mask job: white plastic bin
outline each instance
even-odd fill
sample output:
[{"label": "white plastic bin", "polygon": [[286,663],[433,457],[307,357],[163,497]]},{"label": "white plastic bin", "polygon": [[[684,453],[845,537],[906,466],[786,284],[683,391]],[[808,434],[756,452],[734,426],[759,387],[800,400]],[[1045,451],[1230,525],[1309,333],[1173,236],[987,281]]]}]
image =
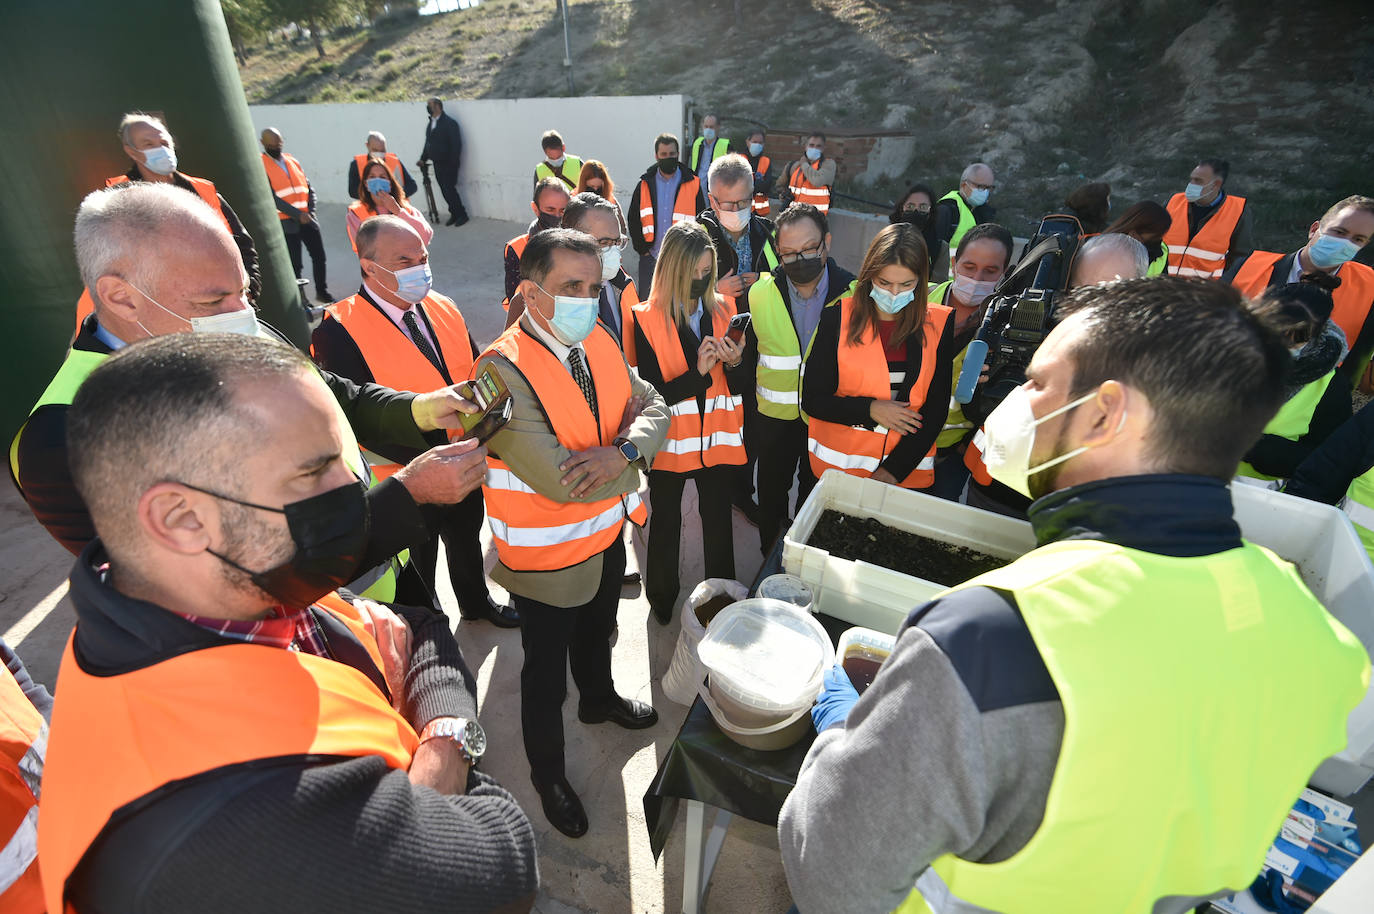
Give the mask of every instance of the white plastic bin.
[{"label": "white plastic bin", "polygon": [[825,510],[830,509],[858,517],[872,517],[889,526],[1012,560],[1035,547],[1035,539],[1029,523],[868,479],[831,470],[824,473],[784,537],[783,570],[797,576],[810,586],[815,598],[815,610],[857,625],[894,635],[911,611],[947,586],[878,565],[832,557],[827,551],[805,544]]}]

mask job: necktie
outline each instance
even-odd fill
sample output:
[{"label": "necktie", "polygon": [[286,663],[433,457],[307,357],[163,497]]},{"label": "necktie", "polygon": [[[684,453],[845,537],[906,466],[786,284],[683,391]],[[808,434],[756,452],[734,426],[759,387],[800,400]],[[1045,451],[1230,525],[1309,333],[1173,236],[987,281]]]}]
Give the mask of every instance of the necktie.
[{"label": "necktie", "polygon": [[446,374],[439,360],[438,356],[420,327],[413,309],[409,309],[404,312],[403,319],[409,334],[418,349],[442,376]]},{"label": "necktie", "polygon": [[594,417],[599,422],[599,415],[596,397],[592,379],[584,361],[582,351],[577,348],[571,348],[568,355],[568,363],[573,377],[581,390]]}]

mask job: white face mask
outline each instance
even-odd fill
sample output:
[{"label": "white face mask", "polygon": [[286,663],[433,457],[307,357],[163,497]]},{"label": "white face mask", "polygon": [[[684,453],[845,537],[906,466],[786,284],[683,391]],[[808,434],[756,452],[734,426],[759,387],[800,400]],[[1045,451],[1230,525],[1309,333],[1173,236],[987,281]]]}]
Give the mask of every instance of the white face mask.
[{"label": "white face mask", "polygon": [[167,146],[158,146],[142,151],[145,167],[156,174],[165,176],[170,175],[176,170],[177,162],[175,152]]},{"label": "white face mask", "polygon": [[954,278],[951,292],[958,301],[974,307],[980,306],[986,298],[991,295],[996,285],[996,281],[978,281],[958,273]]},{"label": "white face mask", "polygon": [[[1074,458],[1091,448],[1085,445],[1036,466],[1030,466],[1036,427],[1083,404],[1097,395],[1095,390],[1038,418],[1034,416],[1025,387],[1017,387],[986,418],[983,429],[986,442],[981,454],[988,473],[996,480],[1027,497],[1031,497],[1028,477]],[[1124,410],[1117,434],[1124,428],[1126,417]]]},{"label": "white face mask", "polygon": [[[254,337],[264,336],[258,322],[256,310],[251,307],[213,315],[188,319],[162,305],[142,289],[130,283],[132,287],[157,307],[176,318],[190,325],[193,333],[230,333]],[[135,322],[151,339],[155,336],[140,320]]]},{"label": "white face mask", "polygon": [[731,232],[739,232],[747,225],[750,219],[751,212],[749,207],[741,210],[732,212],[722,211],[717,211],[716,215],[722,227]]},{"label": "white face mask", "polygon": [[622,250],[617,247],[600,249],[601,265],[601,280],[608,281],[619,273],[622,260]]}]

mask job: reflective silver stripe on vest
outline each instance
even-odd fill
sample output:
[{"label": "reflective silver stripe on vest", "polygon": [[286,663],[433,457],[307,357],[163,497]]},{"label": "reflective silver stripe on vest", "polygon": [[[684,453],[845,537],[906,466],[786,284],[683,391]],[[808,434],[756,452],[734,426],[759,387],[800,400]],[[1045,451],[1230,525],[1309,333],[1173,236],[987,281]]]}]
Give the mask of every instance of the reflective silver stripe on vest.
[{"label": "reflective silver stripe on vest", "polygon": [[524,494],[538,494],[534,490],[509,469],[488,468],[483,484],[492,489],[517,492]]},{"label": "reflective silver stripe on vest", "polygon": [[14,833],[0,852],[0,895],[5,892],[20,879],[37,858],[37,839],[38,807],[36,803],[30,808]]},{"label": "reflective silver stripe on vest", "polygon": [[1339,506],[1348,516],[1354,525],[1370,530],[1374,530],[1374,509],[1352,499],[1347,496],[1341,501]]},{"label": "reflective silver stripe on vest", "polygon": [[1224,268],[1220,267],[1214,270],[1199,270],[1188,267],[1180,267],[1175,271],[1175,275],[1185,277],[1218,278],[1224,273]]},{"label": "reflective silver stripe on vest", "polygon": [[998,914],[996,912],[965,901],[952,893],[944,881],[934,869],[928,867],[917,880],[916,887],[929,908],[935,914]]},{"label": "reflective silver stripe on vest", "polygon": [[856,469],[871,472],[879,466],[880,460],[874,457],[847,454],[833,449],[821,443],[812,436],[808,441],[808,450],[829,466],[845,469]]},{"label": "reflective silver stripe on vest", "polygon": [[[531,527],[512,527],[504,521],[488,516],[493,535],[513,547],[532,548],[557,545],[586,538],[620,523],[626,515],[627,506],[617,500],[615,504],[599,514],[585,520],[563,525]],[[635,510],[639,502],[638,495],[633,493],[627,497],[629,511]]]},{"label": "reflective silver stripe on vest", "polygon": [[41,779],[43,770],[49,731],[48,725],[45,721],[41,726],[38,734],[19,761],[18,766],[21,775],[26,785],[35,798],[40,798]]},{"label": "reflective silver stripe on vest", "polygon": [[794,356],[770,355],[760,353],[758,359],[758,365],[763,368],[784,371],[799,370],[802,361],[800,355]]},{"label": "reflective silver stripe on vest", "polygon": [[758,396],[771,402],[794,407],[799,405],[799,397],[797,391],[776,391],[761,385],[757,387]]},{"label": "reflective silver stripe on vest", "polygon": [[695,398],[690,398],[669,406],[670,414],[675,416],[694,415],[699,412]]},{"label": "reflective silver stripe on vest", "polygon": [[347,584],[345,588],[357,595],[361,595],[370,588],[376,584],[390,571],[394,570],[399,571],[397,559],[393,558],[378,564]]}]

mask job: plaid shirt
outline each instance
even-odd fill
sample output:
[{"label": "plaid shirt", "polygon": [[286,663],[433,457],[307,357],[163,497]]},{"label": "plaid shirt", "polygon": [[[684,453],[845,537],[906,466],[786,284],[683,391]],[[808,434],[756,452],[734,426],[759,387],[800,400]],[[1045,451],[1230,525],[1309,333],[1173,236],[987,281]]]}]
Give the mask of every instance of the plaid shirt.
[{"label": "plaid shirt", "polygon": [[207,618],[177,613],[187,620],[203,628],[232,639],[327,657],[331,656],[315,618],[306,610],[290,612],[276,605],[267,618],[252,620],[231,620]]}]

